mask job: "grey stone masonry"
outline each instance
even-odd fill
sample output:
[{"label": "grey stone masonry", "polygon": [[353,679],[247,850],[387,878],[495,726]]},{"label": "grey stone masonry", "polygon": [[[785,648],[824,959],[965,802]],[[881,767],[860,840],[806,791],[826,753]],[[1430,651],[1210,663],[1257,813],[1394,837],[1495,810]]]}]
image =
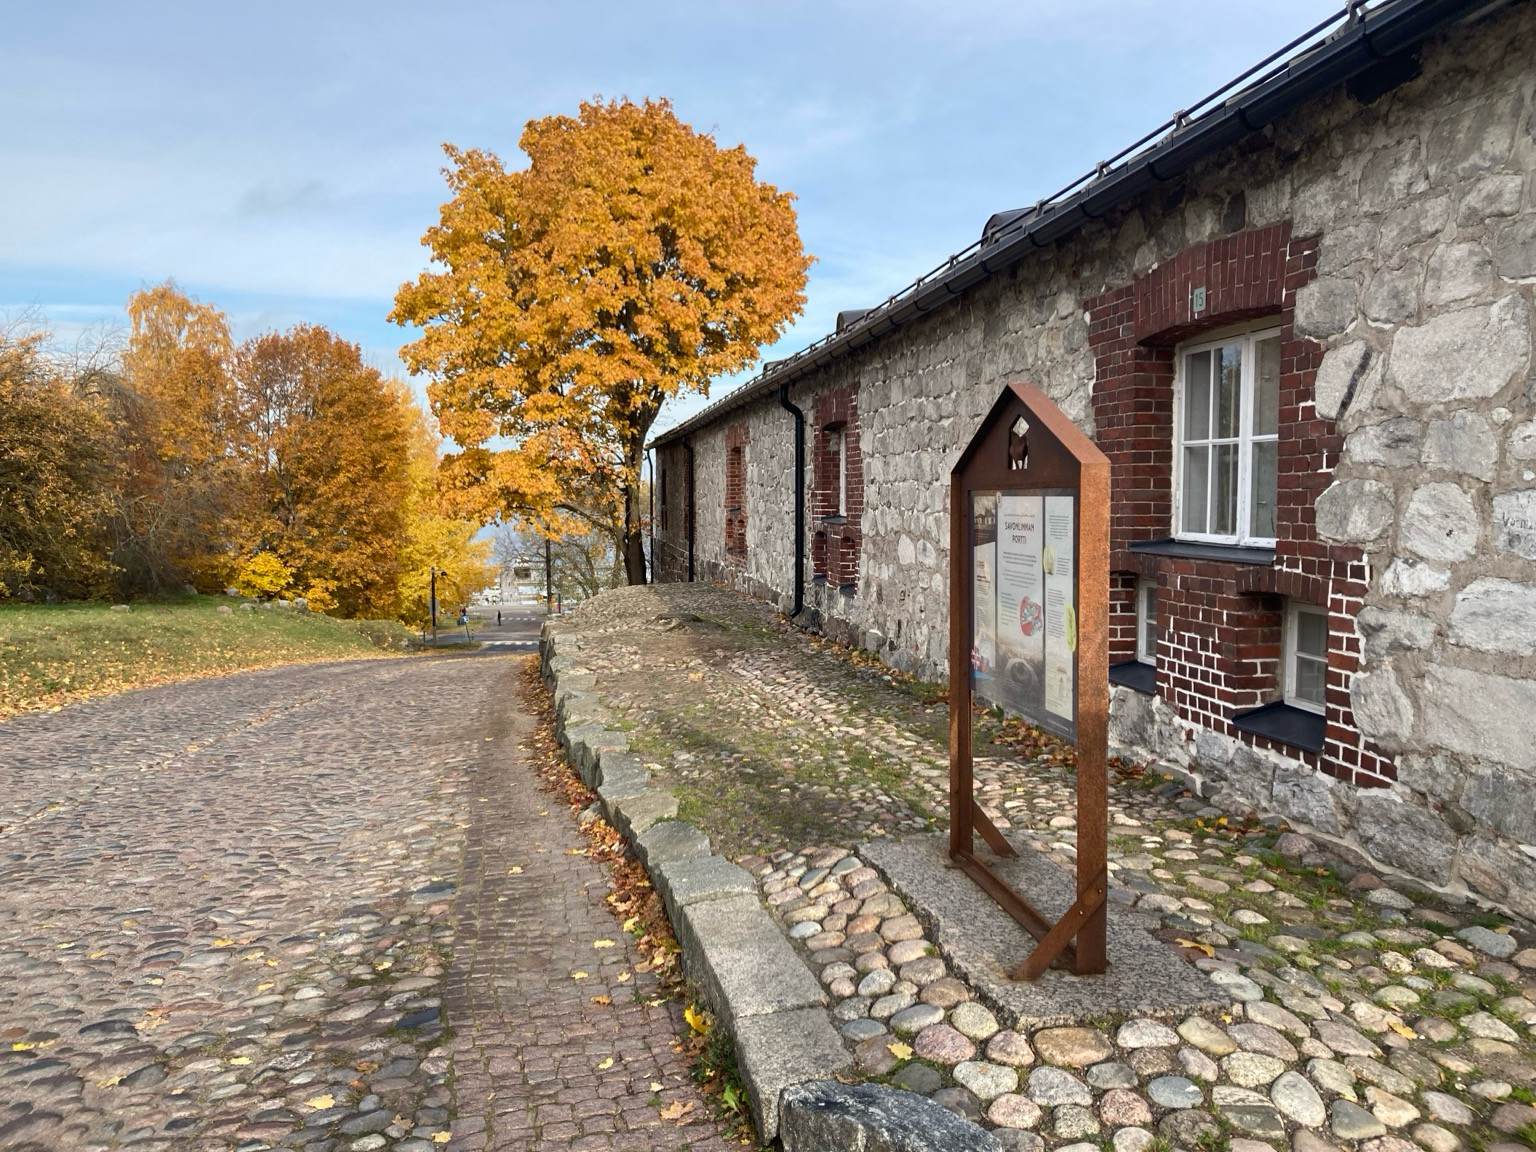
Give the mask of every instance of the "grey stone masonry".
[{"label": "grey stone masonry", "polygon": [[[864,478],[857,587],[819,585],[805,555],[806,626],[875,653],[892,667],[936,680],[948,676],[948,472],[1004,383],[1032,381],[1092,436],[1104,368],[1091,346],[1088,302],[1130,287],[1200,246],[1280,227],[1290,239],[1284,347],[1305,387],[1281,419],[1312,427],[1291,470],[1304,500],[1293,566],[1226,577],[1255,612],[1275,613],[1293,595],[1329,611],[1329,753],[1234,732],[1218,699],[1113,691],[1113,742],[1129,755],[1160,760],[1222,806],[1273,812],[1432,884],[1474,893],[1536,918],[1536,265],[1536,3],[1511,4],[1431,38],[1418,49],[1419,74],[1365,103],[1341,84],[1260,132],[1120,205],[911,323],[878,336],[791,385],[790,398],[812,421],[819,397],[855,390]],[[692,432],[695,572],[790,608],[795,579],[792,418],[769,393]],[[686,579],[685,457],[680,442],[657,449],[671,492],[666,526],[655,537],[660,578]],[[738,422],[746,428],[746,559],[724,552],[725,430]],[[1160,643],[1198,669],[1242,641],[1219,632],[1162,632]],[[1250,662],[1263,701],[1280,701],[1285,691],[1277,642]],[[1175,535],[1171,514],[1147,525],[1147,539]]]}]

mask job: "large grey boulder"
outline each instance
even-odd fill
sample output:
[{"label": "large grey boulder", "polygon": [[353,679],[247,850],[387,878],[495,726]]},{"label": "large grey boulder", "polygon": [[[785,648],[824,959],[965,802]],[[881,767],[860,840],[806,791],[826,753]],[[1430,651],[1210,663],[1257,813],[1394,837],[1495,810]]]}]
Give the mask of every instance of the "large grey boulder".
[{"label": "large grey boulder", "polygon": [[1474,412],[1462,410],[1443,420],[1431,421],[1422,447],[1422,463],[1429,468],[1469,475],[1489,482],[1494,478],[1498,457],[1498,446],[1492,427],[1486,418]]},{"label": "large grey boulder", "polygon": [[1419,423],[1408,417],[1395,417],[1382,423],[1360,428],[1349,434],[1345,444],[1345,457],[1352,462],[1396,468],[1413,467],[1419,462],[1423,439],[1423,430]]},{"label": "large grey boulder", "polygon": [[1442,819],[1426,809],[1399,799],[1380,790],[1371,790],[1361,795],[1356,812],[1356,826],[1361,843],[1371,854],[1384,863],[1438,884],[1448,884],[1457,847],[1457,837]]},{"label": "large grey boulder", "polygon": [[1362,341],[1354,341],[1326,351],[1314,382],[1314,406],[1319,415],[1330,420],[1338,420],[1348,411],[1366,408],[1370,404],[1381,374],[1381,361],[1370,346]]},{"label": "large grey boulder", "polygon": [[916,1094],[877,1084],[846,1085],[829,1080],[800,1084],[785,1090],[780,1107],[779,1135],[786,1152],[1003,1152],[996,1136],[930,1100]]},{"label": "large grey boulder", "polygon": [[1492,304],[1441,314],[1416,327],[1401,328],[1394,337],[1389,376],[1412,403],[1437,404],[1459,399],[1477,399],[1493,396],[1517,377],[1524,378],[1530,359],[1531,328],[1529,309],[1523,297],[1511,294]]},{"label": "large grey boulder", "polygon": [[1536,488],[1495,495],[1493,501],[1493,522],[1499,548],[1531,560],[1536,560]]},{"label": "large grey boulder", "polygon": [[1357,673],[1351,680],[1350,697],[1354,718],[1359,731],[1390,751],[1400,750],[1411,736],[1415,714],[1411,701],[1401,687],[1389,665],[1371,671]]},{"label": "large grey boulder", "polygon": [[1392,523],[1395,510],[1395,500],[1392,488],[1373,479],[1345,479],[1336,481],[1319,496],[1315,504],[1315,521],[1318,534],[1326,540],[1338,543],[1368,543],[1380,537]]},{"label": "large grey boulder", "polygon": [[1491,763],[1536,773],[1536,741],[1530,740],[1529,726],[1511,720],[1536,715],[1536,680],[1517,678],[1430,663],[1419,688],[1425,742]]},{"label": "large grey boulder", "polygon": [[1485,651],[1524,656],[1536,654],[1536,584],[1486,577],[1474,581],[1458,594],[1450,621],[1448,635],[1453,644]]},{"label": "large grey boulder", "polygon": [[1468,559],[1476,549],[1481,524],[1472,497],[1455,484],[1441,482],[1424,485],[1413,492],[1399,531],[1400,543],[1410,552],[1429,561],[1454,562]]}]

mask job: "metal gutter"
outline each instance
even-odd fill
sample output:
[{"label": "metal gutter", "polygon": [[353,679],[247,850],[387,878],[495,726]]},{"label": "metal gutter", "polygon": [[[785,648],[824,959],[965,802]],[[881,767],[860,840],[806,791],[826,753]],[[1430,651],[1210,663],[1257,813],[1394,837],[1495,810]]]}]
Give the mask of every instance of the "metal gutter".
[{"label": "metal gutter", "polygon": [[943,307],[974,286],[1013,267],[1035,251],[1064,238],[1121,203],[1275,121],[1307,101],[1456,23],[1501,5],[1478,0],[1387,0],[1369,11],[1360,0],[1355,1],[1214,92],[1031,209],[995,214],[1000,226],[893,296],[787,359],[771,362],[759,375],[683,423],[656,436],[651,445],[662,447],[779,387],[795,381],[914,320]]},{"label": "metal gutter", "polygon": [[780,406],[792,415],[794,422],[794,467],[793,472],[794,494],[794,596],[793,609],[789,614],[791,618],[798,616],[804,608],[805,538],[805,416],[803,411],[789,400],[789,384],[786,379],[779,384],[778,399]]}]

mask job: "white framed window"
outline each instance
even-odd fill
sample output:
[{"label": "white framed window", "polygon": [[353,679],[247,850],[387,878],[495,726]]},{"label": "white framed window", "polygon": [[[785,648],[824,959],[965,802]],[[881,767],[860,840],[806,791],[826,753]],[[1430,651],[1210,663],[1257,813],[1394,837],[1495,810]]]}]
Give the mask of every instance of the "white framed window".
[{"label": "white framed window", "polygon": [[1175,535],[1182,539],[1241,545],[1272,546],[1276,535],[1276,514],[1280,347],[1279,330],[1271,325],[1231,331],[1182,346],[1176,353]]},{"label": "white framed window", "polygon": [[839,516],[847,516],[847,439],[844,429],[836,428],[827,431],[829,452],[835,457],[837,470],[834,492],[834,505],[833,514]]},{"label": "white framed window", "polygon": [[1288,600],[1285,621],[1283,686],[1285,704],[1320,714],[1325,711],[1328,638],[1328,614],[1323,608]]},{"label": "white framed window", "polygon": [[1136,599],[1136,659],[1141,663],[1156,664],[1157,634],[1157,582],[1152,579],[1142,578],[1137,581],[1135,593]]}]

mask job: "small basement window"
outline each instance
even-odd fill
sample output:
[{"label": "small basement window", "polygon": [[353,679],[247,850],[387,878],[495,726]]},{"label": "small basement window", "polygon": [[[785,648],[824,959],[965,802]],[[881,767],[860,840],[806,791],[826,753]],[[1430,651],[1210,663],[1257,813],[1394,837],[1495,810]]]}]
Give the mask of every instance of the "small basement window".
[{"label": "small basement window", "polygon": [[1136,584],[1136,660],[1152,666],[1156,664],[1157,632],[1157,582],[1153,579],[1141,578]]},{"label": "small basement window", "polygon": [[1321,714],[1325,711],[1327,674],[1328,618],[1326,611],[1315,606],[1292,601],[1287,606],[1284,647],[1284,702],[1294,707]]}]

